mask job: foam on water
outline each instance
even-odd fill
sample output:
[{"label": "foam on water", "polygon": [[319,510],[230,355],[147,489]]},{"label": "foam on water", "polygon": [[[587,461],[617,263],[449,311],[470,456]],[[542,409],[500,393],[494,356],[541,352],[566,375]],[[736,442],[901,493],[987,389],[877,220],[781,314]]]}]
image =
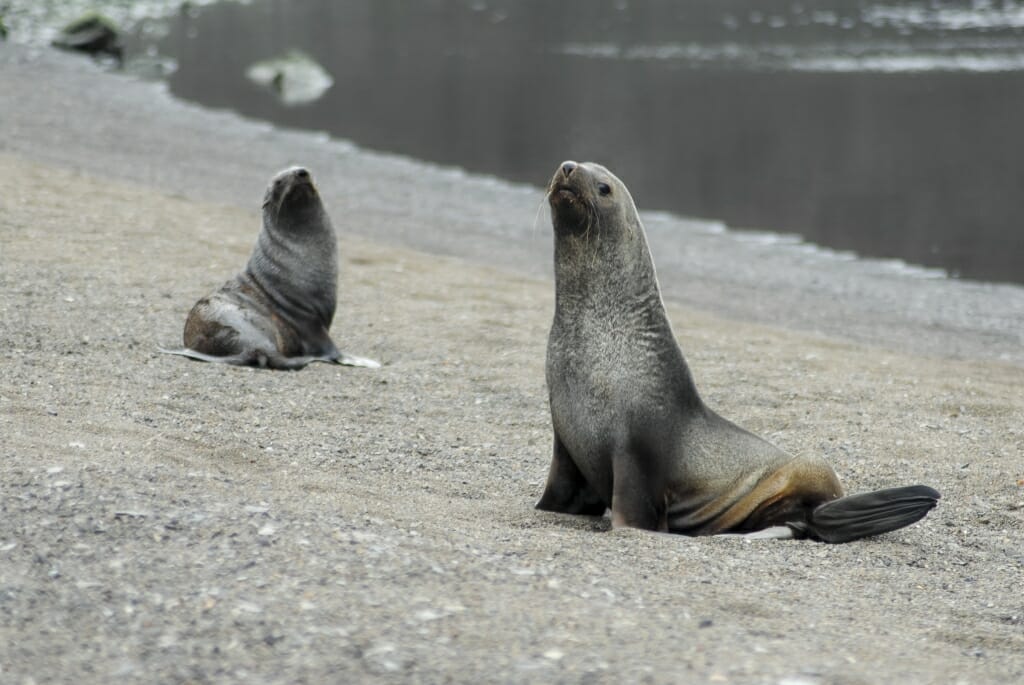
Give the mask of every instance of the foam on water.
[{"label": "foam on water", "polygon": [[798,58],[788,63],[788,68],[799,71],[849,73],[869,72],[886,73],[906,73],[935,71],[989,73],[1017,71],[1024,70],[1024,51],[986,54],[918,54],[908,55],[888,54],[849,56],[825,56]]},{"label": "foam on water", "polygon": [[1024,28],[1024,4],[1007,2],[998,7],[989,2],[974,2],[974,8],[930,6],[920,3],[907,3],[903,5],[878,5],[866,7],[862,10],[861,19],[866,24],[878,27],[890,27],[905,30],[922,29],[948,31],[959,31],[985,29],[1003,29]]},{"label": "foam on water", "polygon": [[1007,41],[994,41],[987,44],[975,42],[971,44],[938,44],[925,48],[912,49],[898,44],[858,43],[844,45],[840,51],[827,47],[781,44],[755,47],[732,43],[709,45],[693,43],[679,43],[623,46],[612,43],[568,43],[557,49],[557,53],[576,57],[596,59],[676,62],[694,68],[706,66],[741,68],[751,70],[776,70],[847,73],[856,72],[901,73],[945,71],[988,73],[1024,70],[1024,42],[1017,42],[1014,47],[1006,46]]}]

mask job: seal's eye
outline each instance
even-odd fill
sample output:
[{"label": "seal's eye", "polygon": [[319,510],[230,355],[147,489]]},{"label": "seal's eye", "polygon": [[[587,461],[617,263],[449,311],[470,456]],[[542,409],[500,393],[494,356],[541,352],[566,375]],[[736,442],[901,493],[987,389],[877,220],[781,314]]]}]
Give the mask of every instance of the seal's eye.
[{"label": "seal's eye", "polygon": [[609,185],[605,183],[599,183],[598,188],[600,195],[605,196],[609,195],[611,193],[611,189]]}]

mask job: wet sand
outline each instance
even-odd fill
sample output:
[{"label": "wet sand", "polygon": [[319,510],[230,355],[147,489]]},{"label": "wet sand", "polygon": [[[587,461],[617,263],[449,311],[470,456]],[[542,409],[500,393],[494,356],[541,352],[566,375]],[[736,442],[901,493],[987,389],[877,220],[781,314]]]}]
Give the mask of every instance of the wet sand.
[{"label": "wet sand", "polygon": [[[440,170],[424,190],[420,165],[321,142],[322,185],[339,233],[342,270],[334,336],[342,348],[385,362],[379,371],[316,365],[294,374],[204,365],[156,353],[156,344],[175,344],[191,303],[242,267],[258,230],[258,203],[269,175],[314,149],[309,137],[179,106],[149,87],[23,50],[0,58],[7,96],[0,96],[0,339],[6,352],[0,384],[0,675],[12,682],[446,682],[1005,683],[1024,678],[1024,430],[1024,370],[1012,356],[1002,362],[954,326],[934,326],[928,341],[897,311],[850,320],[851,337],[826,324],[790,325],[800,303],[782,302],[778,327],[671,295],[688,282],[673,281],[668,311],[705,399],[719,412],[795,453],[824,453],[852,492],[921,481],[943,492],[941,506],[920,524],[889,535],[842,546],[708,539],[608,530],[608,521],[535,512],[551,449],[542,366],[553,286],[533,257],[550,250],[545,223],[534,221],[540,191]],[[969,325],[971,300],[1015,291],[952,283],[946,297]],[[839,272],[854,294],[885,286]]]}]

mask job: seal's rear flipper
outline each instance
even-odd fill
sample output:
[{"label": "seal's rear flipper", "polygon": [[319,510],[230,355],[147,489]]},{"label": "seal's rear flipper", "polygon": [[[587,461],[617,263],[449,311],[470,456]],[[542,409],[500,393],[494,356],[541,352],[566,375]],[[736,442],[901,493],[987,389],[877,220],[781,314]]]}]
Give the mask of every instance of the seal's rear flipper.
[{"label": "seal's rear flipper", "polygon": [[941,495],[935,489],[922,485],[885,489],[874,492],[844,497],[821,504],[812,511],[807,522],[788,523],[798,537],[806,537],[830,543],[843,543],[869,536],[881,534],[907,526],[923,518],[936,504]]}]

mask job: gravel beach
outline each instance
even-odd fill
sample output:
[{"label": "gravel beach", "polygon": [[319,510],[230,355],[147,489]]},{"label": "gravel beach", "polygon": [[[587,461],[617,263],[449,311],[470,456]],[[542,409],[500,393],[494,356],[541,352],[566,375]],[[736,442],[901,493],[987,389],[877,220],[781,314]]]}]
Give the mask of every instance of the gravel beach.
[{"label": "gravel beach", "polygon": [[[0,683],[244,683],[443,682],[868,684],[873,683],[1009,683],[1024,680],[1024,288],[927,278],[878,262],[836,259],[711,231],[694,222],[658,215],[647,222],[673,325],[708,405],[791,452],[825,454],[851,492],[923,482],[944,493],[938,509],[909,529],[846,545],[685,537],[611,530],[607,520],[535,512],[551,455],[543,356],[553,304],[549,229],[540,190],[361,150],[325,136],[288,131],[175,102],[159,86],[101,72],[87,60],[0,43],[0,344]],[[294,162],[311,167],[339,233],[341,270],[334,338],[343,350],[383,361],[379,371],[316,365],[293,374],[202,364],[156,353],[157,345],[177,345],[188,308],[242,267],[258,232],[262,189],[274,172]]]}]

